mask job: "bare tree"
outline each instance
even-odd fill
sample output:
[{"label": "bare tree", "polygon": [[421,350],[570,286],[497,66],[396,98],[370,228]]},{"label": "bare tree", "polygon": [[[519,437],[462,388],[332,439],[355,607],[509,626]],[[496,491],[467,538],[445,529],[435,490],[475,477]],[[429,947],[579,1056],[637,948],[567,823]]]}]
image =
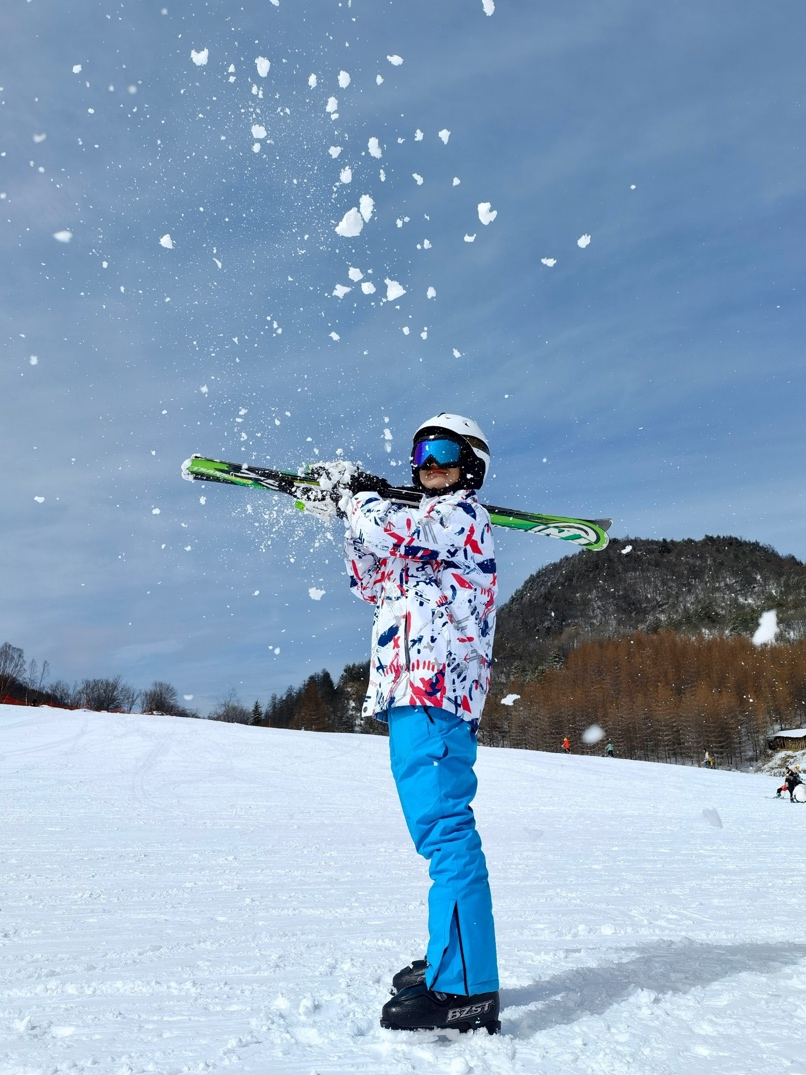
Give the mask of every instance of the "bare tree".
[{"label": "bare tree", "polygon": [[229,723],[251,724],[254,718],[252,712],[240,702],[233,688],[216,706],[210,713],[209,719]]},{"label": "bare tree", "polygon": [[26,664],[23,650],[6,642],[0,647],[0,696],[7,694],[12,687],[24,682],[26,675]]},{"label": "bare tree", "polygon": [[122,677],[118,675],[113,678],[84,679],[76,690],[76,702],[85,708],[96,711],[115,712],[131,712],[137,700],[139,692],[131,686],[123,682]]},{"label": "bare tree", "polygon": [[182,708],[179,703],[178,693],[175,687],[165,681],[154,681],[151,686],[142,694],[141,705],[143,713],[170,715],[175,715]]}]

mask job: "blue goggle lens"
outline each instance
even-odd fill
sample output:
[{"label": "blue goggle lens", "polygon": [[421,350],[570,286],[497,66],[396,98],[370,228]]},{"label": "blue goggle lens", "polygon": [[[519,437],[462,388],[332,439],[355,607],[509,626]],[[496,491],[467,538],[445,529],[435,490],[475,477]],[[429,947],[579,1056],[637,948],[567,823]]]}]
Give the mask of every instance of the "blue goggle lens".
[{"label": "blue goggle lens", "polygon": [[461,456],[461,445],[453,440],[446,438],[422,441],[415,445],[413,451],[413,463],[416,468],[424,467],[430,462],[446,467],[453,467],[459,464]]}]

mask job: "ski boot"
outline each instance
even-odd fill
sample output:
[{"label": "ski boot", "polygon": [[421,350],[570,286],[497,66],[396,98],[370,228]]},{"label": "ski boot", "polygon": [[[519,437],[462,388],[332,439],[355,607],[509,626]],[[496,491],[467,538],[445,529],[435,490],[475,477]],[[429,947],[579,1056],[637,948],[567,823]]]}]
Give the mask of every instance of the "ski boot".
[{"label": "ski boot", "polygon": [[390,992],[394,995],[404,989],[424,983],[425,979],[425,975],[428,964],[426,960],[414,960],[411,964],[397,972],[392,979],[392,987]]},{"label": "ski boot", "polygon": [[423,982],[400,991],[384,1005],[380,1022],[383,1028],[401,1030],[439,1030],[456,1029],[462,1033],[483,1028],[491,1035],[500,1032],[498,992],[481,993],[469,996],[448,994],[428,989]]}]

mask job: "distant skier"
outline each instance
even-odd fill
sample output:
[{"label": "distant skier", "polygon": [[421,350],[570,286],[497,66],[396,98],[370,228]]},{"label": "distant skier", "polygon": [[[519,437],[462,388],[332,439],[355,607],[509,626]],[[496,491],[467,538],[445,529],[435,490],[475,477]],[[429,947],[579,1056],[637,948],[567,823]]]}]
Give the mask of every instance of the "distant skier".
[{"label": "distant skier", "polygon": [[570,753],[571,748],[570,739],[566,736],[563,740],[562,744],[562,748],[565,753]]},{"label": "distant skier", "polygon": [[605,756],[610,758],[614,757],[614,746],[611,740],[608,740],[604,751]]},{"label": "distant skier", "polygon": [[429,938],[426,956],[397,973],[391,981],[396,994],[383,1008],[381,1026],[392,1029],[499,1029],[499,987],[492,905],[486,865],[470,804],[476,791],[477,730],[489,684],[497,586],[490,518],[475,496],[484,481],[490,458],[486,438],[475,421],[444,412],[425,422],[414,434],[411,462],[414,484],[426,494],[418,507],[400,507],[377,492],[358,492],[350,501],[345,547],[348,572],[357,595],[375,606],[369,688],[363,712],[388,723],[392,770],[406,822],[418,853],[430,861]]},{"label": "distant skier", "polygon": [[702,764],[702,766],[707,768],[714,769],[715,767],[714,759],[708,750],[706,750]]},{"label": "distant skier", "polygon": [[776,793],[776,797],[780,797],[782,792],[788,791],[791,802],[795,802],[794,792],[796,787],[804,782],[800,775],[800,768],[798,765],[790,766],[786,767],[784,783],[778,789]]}]

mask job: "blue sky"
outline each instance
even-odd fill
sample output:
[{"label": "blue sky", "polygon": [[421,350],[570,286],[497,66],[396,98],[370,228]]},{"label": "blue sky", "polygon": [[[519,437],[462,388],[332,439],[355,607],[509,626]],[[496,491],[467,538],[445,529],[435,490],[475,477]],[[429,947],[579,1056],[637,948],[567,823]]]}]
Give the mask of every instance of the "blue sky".
[{"label": "blue sky", "polygon": [[[0,633],[66,679],[119,673],[139,687],[166,678],[204,710],[233,688],[250,704],[320,669],[366,658],[371,614],[346,591],[337,536],[270,497],[179,481],[179,465],[191,452],[289,466],[339,451],[392,478],[404,475],[411,431],[435,410],[468,412],[489,432],[495,457],[488,501],[559,513],[613,516],[615,535],[679,538],[734,533],[804,559],[803,430],[804,37],[806,18],[801,3],[680,3],[499,1],[489,17],[479,0],[323,0],[182,5],[105,0],[15,0],[0,11],[0,214],[3,563]],[[502,597],[567,548],[548,540],[498,533]],[[374,213],[357,238],[342,238],[334,228],[364,194],[374,199]],[[400,282],[407,294],[386,303],[386,278]],[[482,201],[498,213],[488,226],[478,219]]]}]

